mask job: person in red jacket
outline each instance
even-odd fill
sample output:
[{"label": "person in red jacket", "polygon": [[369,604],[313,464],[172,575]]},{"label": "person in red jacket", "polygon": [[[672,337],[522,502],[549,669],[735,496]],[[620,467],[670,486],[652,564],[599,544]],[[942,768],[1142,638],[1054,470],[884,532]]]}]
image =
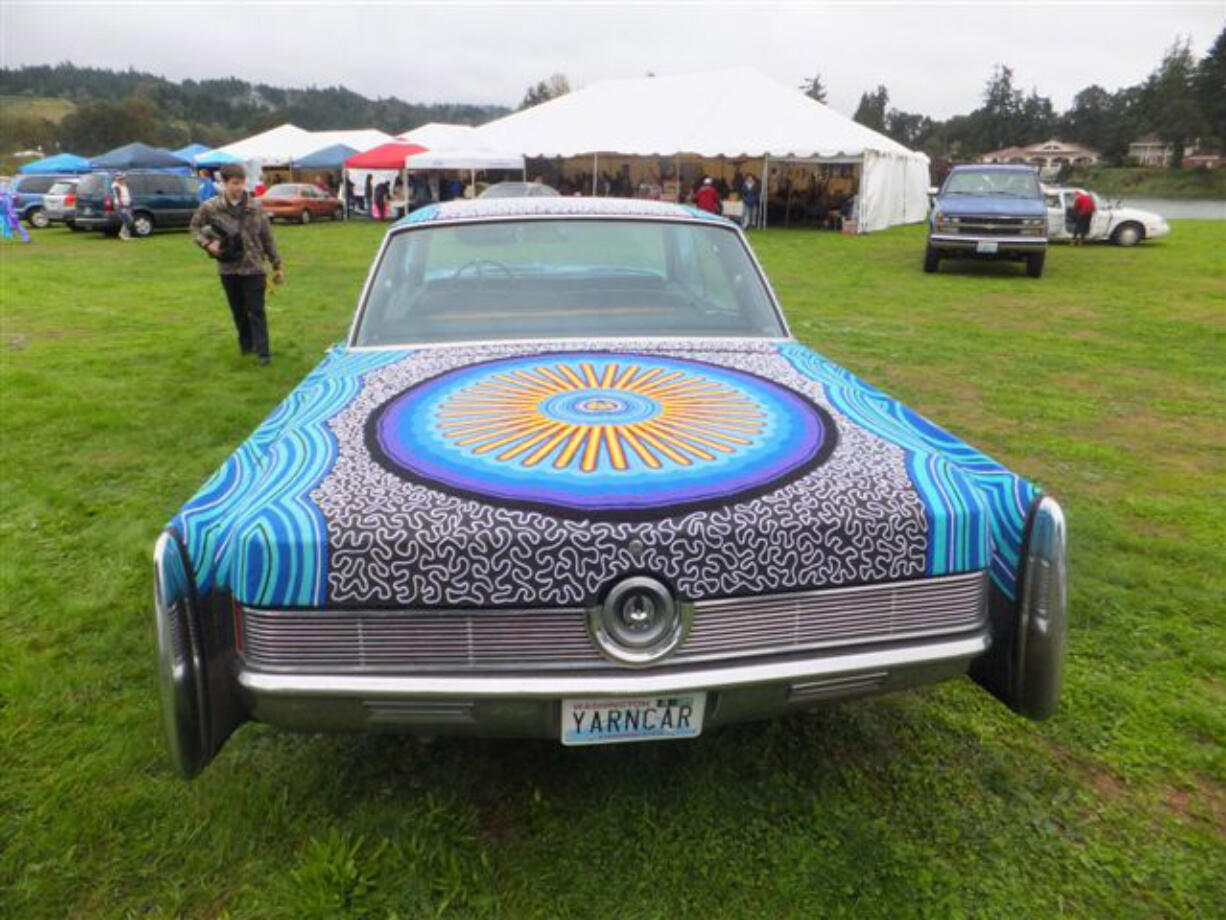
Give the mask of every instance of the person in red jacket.
[{"label": "person in red jacket", "polygon": [[1075,194],[1073,207],[1074,215],[1074,227],[1072,245],[1083,245],[1090,230],[1093,215],[1095,211],[1095,204],[1092,196],[1082,190],[1078,190]]},{"label": "person in red jacket", "polygon": [[719,195],[710,177],[706,177],[695,196],[695,204],[697,208],[719,215],[722,211]]}]

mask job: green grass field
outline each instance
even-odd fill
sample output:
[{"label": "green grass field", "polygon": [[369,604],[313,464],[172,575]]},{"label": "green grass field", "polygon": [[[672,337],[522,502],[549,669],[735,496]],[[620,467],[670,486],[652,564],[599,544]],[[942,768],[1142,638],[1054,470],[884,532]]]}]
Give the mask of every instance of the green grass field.
[{"label": "green grass field", "polygon": [[58,229],[35,232],[32,246],[0,245],[2,432],[0,462],[0,917],[911,917],[1221,917],[1226,897],[1226,226],[1185,220],[1166,240],[1134,248],[1053,248],[1043,280],[1027,280],[1016,266],[944,266],[937,277],[921,274],[922,229],[913,226],[862,238],[773,230],[752,237],[800,338],[1046,487],[1064,503],[1071,533],[1071,638],[1063,709],[1041,726],[1015,717],[967,680],[712,733],[692,742],[569,750],[554,743],[296,735],[247,724],[199,779],[185,784],[169,768],[159,724],[151,611],[151,546],[163,523],[344,332],[381,229],[365,224],[277,228],[290,279],[269,303],[275,362],[267,369],[239,357],[213,268],[181,232],[130,243]]}]

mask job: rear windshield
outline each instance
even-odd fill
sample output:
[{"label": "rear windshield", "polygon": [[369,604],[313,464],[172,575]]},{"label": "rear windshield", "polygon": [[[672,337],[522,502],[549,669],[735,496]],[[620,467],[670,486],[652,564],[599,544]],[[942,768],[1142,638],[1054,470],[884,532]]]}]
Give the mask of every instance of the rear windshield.
[{"label": "rear windshield", "polygon": [[299,186],[290,184],[279,184],[273,186],[266,191],[265,197],[300,197],[301,193]]},{"label": "rear windshield", "polygon": [[77,187],[78,196],[101,195],[107,193],[109,185],[109,178],[106,174],[95,173],[82,177]]},{"label": "rear windshield", "polygon": [[767,289],[738,234],[729,227],[676,221],[542,219],[426,227],[393,235],[377,269],[354,337],[357,345],[397,345],[410,343],[520,339],[642,336],[783,337],[785,333]]},{"label": "rear windshield", "polygon": [[66,195],[74,190],[76,183],[72,181],[59,181],[52,185],[48,192],[51,195]]}]

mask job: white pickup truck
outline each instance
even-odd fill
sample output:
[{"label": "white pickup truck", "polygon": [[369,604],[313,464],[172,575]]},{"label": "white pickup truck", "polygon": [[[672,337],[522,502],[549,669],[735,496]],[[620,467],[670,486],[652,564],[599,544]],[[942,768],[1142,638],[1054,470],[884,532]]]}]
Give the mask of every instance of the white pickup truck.
[{"label": "white pickup truck", "polygon": [[[1098,193],[1089,192],[1096,205],[1087,240],[1092,241],[1106,241],[1123,246],[1135,245],[1145,239],[1165,236],[1171,229],[1163,217],[1152,212],[1114,205]],[[1082,190],[1077,188],[1044,186],[1043,190],[1048,216],[1047,234],[1049,241],[1066,241],[1072,238],[1072,208],[1075,195]]]}]

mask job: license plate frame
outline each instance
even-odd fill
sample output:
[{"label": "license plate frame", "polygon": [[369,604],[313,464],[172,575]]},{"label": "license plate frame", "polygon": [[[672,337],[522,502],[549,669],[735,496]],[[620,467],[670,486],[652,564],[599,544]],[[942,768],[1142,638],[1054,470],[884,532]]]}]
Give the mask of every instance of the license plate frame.
[{"label": "license plate frame", "polygon": [[982,254],[996,254],[999,250],[999,245],[997,241],[993,241],[979,240],[976,246],[976,252]]},{"label": "license plate frame", "polygon": [[566,698],[562,700],[560,722],[560,738],[563,746],[585,746],[658,740],[683,740],[697,737],[702,733],[707,695],[705,691],[661,696],[613,698]]}]

